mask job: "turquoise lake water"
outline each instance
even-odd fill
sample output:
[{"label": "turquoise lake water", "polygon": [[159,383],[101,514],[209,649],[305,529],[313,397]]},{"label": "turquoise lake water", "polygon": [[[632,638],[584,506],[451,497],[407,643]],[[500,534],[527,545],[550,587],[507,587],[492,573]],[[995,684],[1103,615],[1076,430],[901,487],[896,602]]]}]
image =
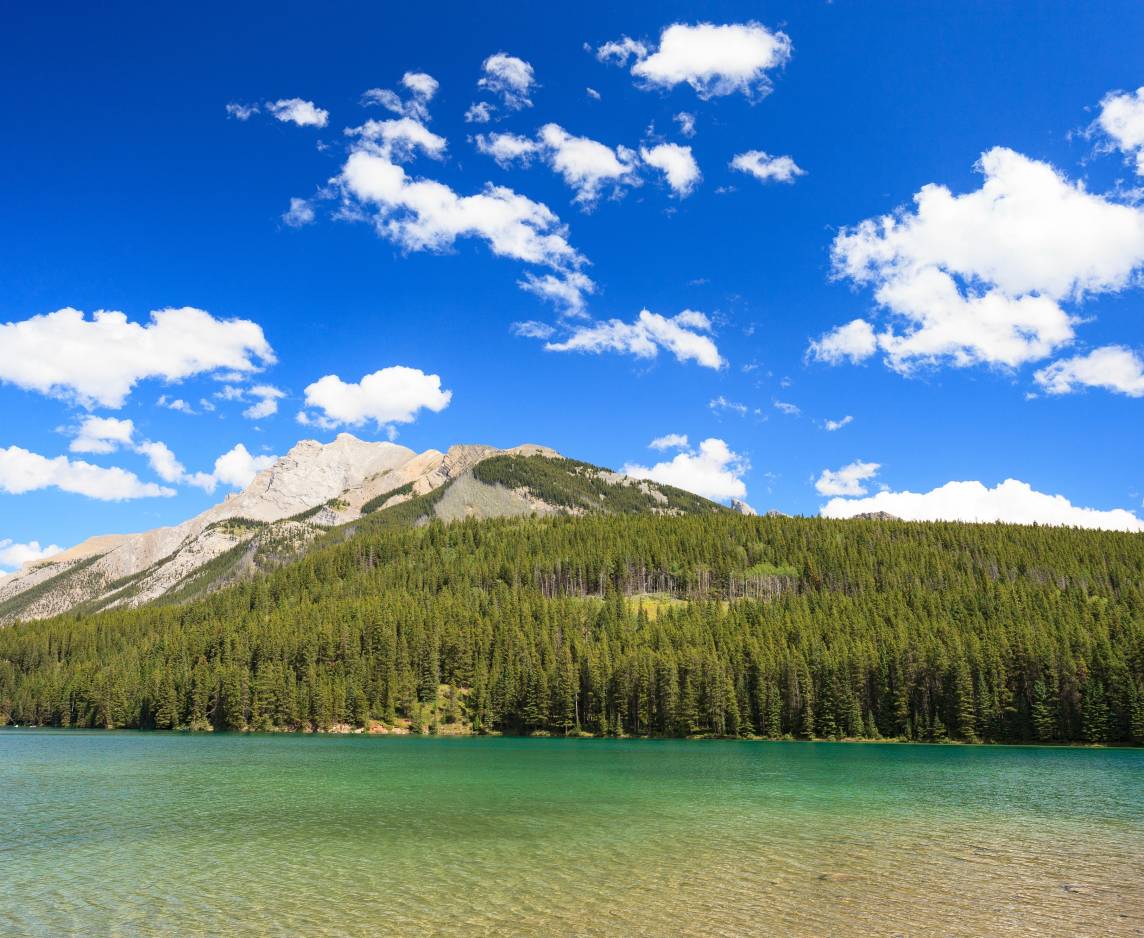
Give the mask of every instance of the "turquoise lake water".
[{"label": "turquoise lake water", "polygon": [[0,933],[7,935],[920,935],[1144,935],[1144,750],[754,742],[251,736],[0,730]]}]

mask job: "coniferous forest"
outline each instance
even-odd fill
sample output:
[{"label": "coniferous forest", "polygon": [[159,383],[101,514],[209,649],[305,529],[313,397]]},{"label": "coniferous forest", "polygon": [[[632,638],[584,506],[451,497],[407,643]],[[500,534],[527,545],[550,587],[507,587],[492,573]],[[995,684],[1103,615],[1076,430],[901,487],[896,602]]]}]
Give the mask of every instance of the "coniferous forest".
[{"label": "coniferous forest", "polygon": [[300,559],[192,602],[69,615],[0,629],[0,721],[25,725],[299,731],[398,724],[415,731],[689,736],[694,735],[934,740],[1144,742],[1144,536],[1025,526],[739,516],[723,513],[693,517],[602,516],[470,521],[412,527],[363,523],[332,538]]}]

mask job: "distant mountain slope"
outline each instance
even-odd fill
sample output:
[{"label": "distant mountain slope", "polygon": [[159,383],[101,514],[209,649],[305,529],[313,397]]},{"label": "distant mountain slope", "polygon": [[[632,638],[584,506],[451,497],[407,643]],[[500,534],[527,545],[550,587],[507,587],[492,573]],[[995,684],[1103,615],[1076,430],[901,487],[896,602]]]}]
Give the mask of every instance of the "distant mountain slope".
[{"label": "distant mountain slope", "polygon": [[388,442],[367,442],[343,433],[327,445],[306,439],[257,477],[241,492],[182,524],[131,535],[101,535],[0,580],[0,624],[75,610],[89,611],[161,601],[180,601],[204,594],[256,570],[291,562],[318,539],[349,537],[363,520],[385,527],[441,520],[559,514],[685,514],[726,511],[722,506],[670,486],[639,480],[560,456],[553,450],[529,444],[507,450],[481,445],[454,445],[445,454],[433,449],[420,454]]}]

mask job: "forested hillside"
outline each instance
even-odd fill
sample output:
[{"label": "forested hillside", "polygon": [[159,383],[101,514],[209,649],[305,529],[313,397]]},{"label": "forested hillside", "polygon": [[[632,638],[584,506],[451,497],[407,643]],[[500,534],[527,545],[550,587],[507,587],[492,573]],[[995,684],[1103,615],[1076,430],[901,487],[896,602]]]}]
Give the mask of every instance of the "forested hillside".
[{"label": "forested hillside", "polygon": [[0,719],[22,724],[216,729],[324,729],[340,724],[405,723],[429,731],[462,725],[475,731],[697,735],[1144,742],[1144,537],[1127,534],[1035,527],[707,515],[550,517],[407,525],[384,523],[380,512],[340,544],[331,539],[301,560],[192,603],[59,617],[0,630]]}]

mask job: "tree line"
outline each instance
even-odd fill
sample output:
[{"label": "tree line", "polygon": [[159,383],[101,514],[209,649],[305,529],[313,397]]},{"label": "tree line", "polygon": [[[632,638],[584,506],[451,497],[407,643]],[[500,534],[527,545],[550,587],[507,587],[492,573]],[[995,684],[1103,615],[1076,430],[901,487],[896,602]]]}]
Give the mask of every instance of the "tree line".
[{"label": "tree line", "polygon": [[718,515],[684,517],[633,515],[472,521],[404,527],[363,525],[343,543],[326,543],[300,560],[192,603],[68,615],[0,630],[0,722],[56,726],[284,730],[408,723],[414,730],[444,731],[453,723],[481,732],[684,736],[693,735],[939,740],[1144,742],[1144,538],[1131,534],[1037,527]]}]

